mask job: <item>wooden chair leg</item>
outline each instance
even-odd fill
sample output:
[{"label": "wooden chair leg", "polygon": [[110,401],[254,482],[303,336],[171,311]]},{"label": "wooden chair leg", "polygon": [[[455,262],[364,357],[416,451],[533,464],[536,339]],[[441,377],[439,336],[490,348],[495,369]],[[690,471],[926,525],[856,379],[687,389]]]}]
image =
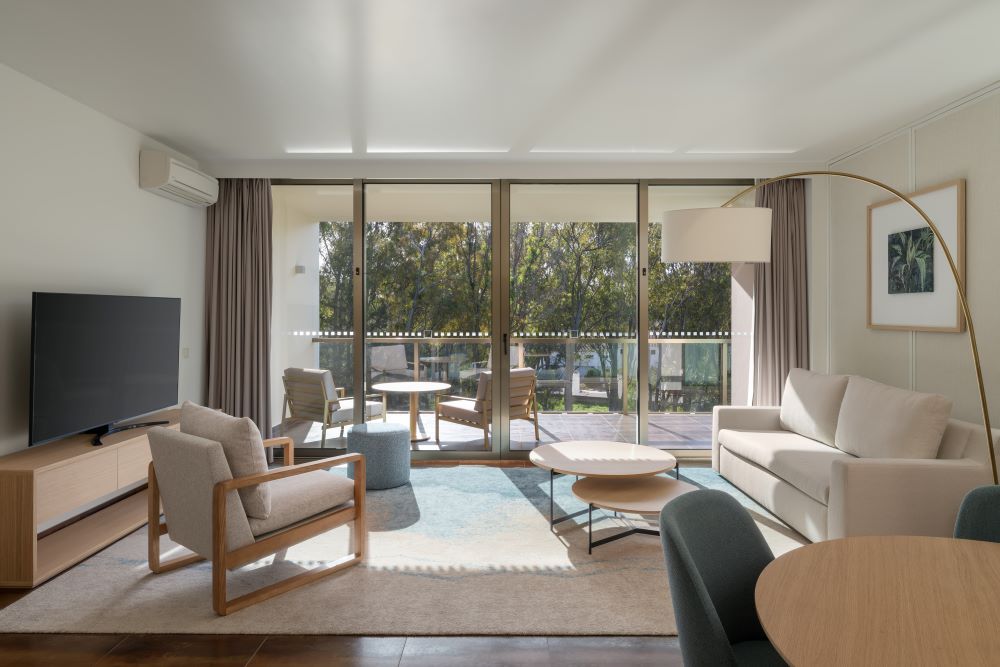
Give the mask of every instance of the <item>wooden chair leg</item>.
[{"label": "wooden chair leg", "polygon": [[321,448],[325,448],[325,444],[327,427],[325,423],[324,422],[322,429],[321,444]]},{"label": "wooden chair leg", "polygon": [[489,433],[489,423],[485,414],[484,415],[483,422],[481,426],[483,430],[484,444],[484,450],[490,450]]}]

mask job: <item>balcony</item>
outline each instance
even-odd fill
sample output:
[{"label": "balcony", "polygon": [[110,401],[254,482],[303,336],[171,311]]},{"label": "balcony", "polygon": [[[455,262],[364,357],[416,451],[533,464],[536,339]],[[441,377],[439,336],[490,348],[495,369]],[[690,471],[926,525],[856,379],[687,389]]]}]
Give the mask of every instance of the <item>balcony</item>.
[{"label": "balcony", "polygon": [[[638,429],[637,400],[637,348],[635,335],[628,332],[514,332],[509,351],[511,367],[530,367],[536,369],[540,440],[536,443],[531,423],[517,420],[511,424],[511,450],[529,450],[539,444],[574,439],[597,439],[636,442]],[[675,450],[710,449],[712,406],[730,402],[730,339],[712,332],[680,338],[664,332],[649,338],[648,443],[654,446]],[[491,368],[489,335],[484,332],[423,332],[369,332],[366,347],[368,373],[365,393],[372,394],[371,384],[406,379],[434,380],[450,383],[450,394],[474,399],[481,371]],[[482,431],[442,421],[440,443],[434,440],[433,396],[421,396],[418,430],[431,439],[414,444],[414,449],[438,451],[483,451]],[[320,367],[329,369],[348,396],[354,395],[352,332],[328,332],[311,336],[318,349]],[[319,446],[320,425],[288,425],[303,446]],[[388,421],[408,424],[406,397],[388,397]],[[338,429],[327,434],[327,447],[342,447]]]}]

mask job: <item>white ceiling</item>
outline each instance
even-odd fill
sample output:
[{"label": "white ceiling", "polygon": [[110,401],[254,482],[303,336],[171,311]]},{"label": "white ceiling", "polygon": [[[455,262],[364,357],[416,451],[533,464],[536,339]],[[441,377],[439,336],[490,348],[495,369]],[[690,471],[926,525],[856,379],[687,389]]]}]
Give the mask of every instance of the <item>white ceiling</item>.
[{"label": "white ceiling", "polygon": [[564,161],[677,163],[729,160],[822,162],[1000,79],[1000,3],[996,0],[712,0],[692,1],[640,0],[356,0],[0,0],[0,61],[195,158],[209,162],[317,160],[317,156],[288,154],[289,149],[353,150],[321,157],[342,162],[412,159],[538,162]]}]

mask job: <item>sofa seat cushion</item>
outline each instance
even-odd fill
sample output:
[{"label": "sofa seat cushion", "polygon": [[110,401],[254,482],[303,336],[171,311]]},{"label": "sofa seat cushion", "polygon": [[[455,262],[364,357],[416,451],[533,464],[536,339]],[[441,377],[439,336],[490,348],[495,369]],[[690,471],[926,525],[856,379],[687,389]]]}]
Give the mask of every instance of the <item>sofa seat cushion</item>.
[{"label": "sofa seat cushion", "polygon": [[838,416],[848,383],[848,375],[826,375],[799,368],[790,371],[786,379],[782,395],[780,413],[780,421],[782,428],[833,447],[835,443],[835,437]]},{"label": "sofa seat cushion", "polygon": [[270,481],[271,499],[271,513],[266,519],[249,518],[251,533],[257,537],[287,527],[313,516],[349,502],[353,499],[354,489],[354,481],[343,476],[323,470],[311,472]]},{"label": "sofa seat cushion", "polygon": [[483,417],[483,413],[476,410],[476,401],[472,400],[454,400],[443,402],[439,404],[439,413],[444,417],[472,422],[477,424],[481,424]]},{"label": "sofa seat cushion", "polygon": [[838,449],[862,458],[894,458],[927,459],[936,458],[951,414],[952,401],[943,395],[916,392],[886,385],[859,376],[851,376],[842,402],[836,430],[835,444]]},{"label": "sofa seat cushion", "polygon": [[719,431],[718,439],[720,444],[730,452],[766,469],[817,501],[828,505],[832,461],[840,459],[853,459],[854,457],[839,450],[788,431],[745,431],[725,429]]}]

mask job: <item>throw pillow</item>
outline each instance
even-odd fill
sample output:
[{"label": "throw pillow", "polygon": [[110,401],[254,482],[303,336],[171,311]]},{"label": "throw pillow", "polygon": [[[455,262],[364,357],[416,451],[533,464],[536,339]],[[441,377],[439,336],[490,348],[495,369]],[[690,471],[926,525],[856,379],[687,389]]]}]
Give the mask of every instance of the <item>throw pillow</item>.
[{"label": "throw pillow", "polygon": [[835,438],[835,445],[843,451],[864,458],[896,458],[927,459],[936,458],[951,413],[952,401],[942,395],[914,392],[886,385],[859,376],[851,376],[841,406]]},{"label": "throw pillow", "polygon": [[[186,401],[182,406],[180,425],[181,432],[201,437],[221,444],[232,475],[237,478],[268,471],[266,456],[261,435],[256,425],[248,418],[236,418],[221,412]],[[264,520],[270,515],[271,509],[270,491],[268,483],[238,489],[247,516]]]},{"label": "throw pillow", "polygon": [[782,428],[834,447],[838,416],[848,383],[848,377],[843,375],[828,375],[814,372],[804,369],[796,368],[789,371],[783,391],[779,419]]}]

